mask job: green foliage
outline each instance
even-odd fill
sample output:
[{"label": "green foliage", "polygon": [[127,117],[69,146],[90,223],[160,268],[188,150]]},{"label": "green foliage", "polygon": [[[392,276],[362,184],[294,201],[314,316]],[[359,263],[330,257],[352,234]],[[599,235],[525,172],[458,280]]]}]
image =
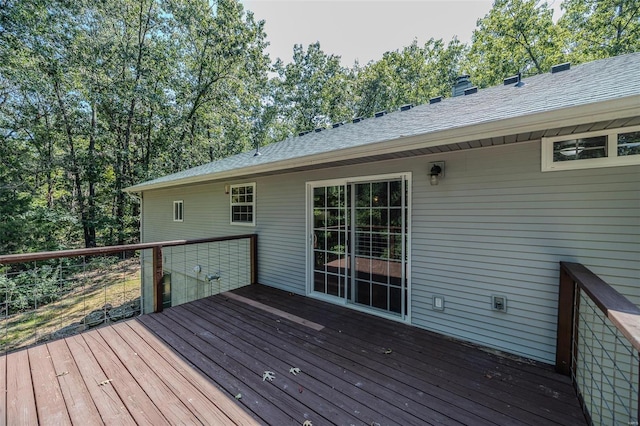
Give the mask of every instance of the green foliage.
[{"label": "green foliage", "polygon": [[[138,201],[122,192],[126,186],[242,151],[254,144],[254,116],[259,113],[267,84],[268,57],[263,53],[266,45],[262,22],[255,22],[236,0],[117,0],[97,1],[36,0],[27,2],[6,1],[0,11],[0,134],[3,163],[0,172],[0,217],[0,252],[4,253],[49,247],[70,247],[124,243],[138,239]],[[48,241],[40,241],[46,231],[51,231]]]},{"label": "green foliage", "polygon": [[436,96],[446,96],[451,92],[451,88],[459,71],[460,63],[465,52],[465,46],[455,38],[447,45],[441,40],[430,40],[422,46],[418,46],[417,41],[399,51],[388,52],[383,55],[382,59],[365,67],[359,72],[357,86],[357,116],[370,116],[379,111],[388,110],[394,110],[405,104],[419,104],[427,102],[429,98]]},{"label": "green foliage", "polygon": [[553,11],[548,7],[547,3],[536,0],[496,0],[490,12],[483,18],[478,20],[476,29],[473,34],[471,47],[466,67],[474,84],[483,87],[499,84],[504,78],[520,72],[524,75],[529,75],[548,72],[550,67],[564,60],[565,33],[552,20]]},{"label": "green foliage", "polygon": [[561,4],[564,13],[558,24],[567,31],[571,50],[570,57],[573,62],[581,62],[640,51],[640,2],[636,0],[566,0]]},{"label": "green foliage", "polygon": [[301,45],[295,45],[293,49],[293,62],[285,65],[279,58],[273,67],[278,76],[271,82],[273,90],[271,104],[275,106],[276,113],[273,118],[278,124],[276,136],[291,135],[297,132],[312,130],[319,127],[325,127],[335,122],[346,120],[351,118],[352,111],[349,107],[352,79],[347,69],[342,67],[338,56],[324,54],[320,47],[320,43],[317,42],[308,46],[306,52]]},{"label": "green foliage", "polygon": [[37,270],[28,270],[20,273],[10,278],[5,276],[0,276],[0,293],[3,306],[7,314],[12,314],[29,309],[33,309],[39,306],[50,303],[58,299],[60,292],[60,287],[57,278],[57,269],[46,266]]}]

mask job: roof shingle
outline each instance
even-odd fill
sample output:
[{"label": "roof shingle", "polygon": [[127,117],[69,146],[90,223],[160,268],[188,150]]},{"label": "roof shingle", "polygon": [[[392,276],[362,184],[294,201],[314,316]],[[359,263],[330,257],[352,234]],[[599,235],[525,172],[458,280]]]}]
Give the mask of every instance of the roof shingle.
[{"label": "roof shingle", "polygon": [[480,90],[476,93],[445,99],[437,103],[420,105],[404,111],[397,111],[375,118],[369,118],[356,123],[349,123],[320,132],[312,132],[259,148],[262,155],[256,157],[253,150],[216,161],[130,187],[126,191],[140,191],[151,187],[172,186],[199,176],[215,179],[217,174],[260,165],[273,164],[275,168],[278,162],[333,152],[338,156],[340,150],[408,137],[428,134],[451,129],[469,127],[475,125],[579,106],[627,97],[640,95],[640,53],[633,53],[574,66],[569,70],[556,73],[547,73],[523,79],[525,86],[502,85]]}]

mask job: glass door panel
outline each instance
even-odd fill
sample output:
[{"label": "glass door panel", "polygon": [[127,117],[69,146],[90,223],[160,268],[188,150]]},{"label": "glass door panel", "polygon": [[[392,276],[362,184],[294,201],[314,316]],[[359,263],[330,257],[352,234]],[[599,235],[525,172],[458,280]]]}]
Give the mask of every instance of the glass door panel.
[{"label": "glass door panel", "polygon": [[321,186],[313,188],[313,278],[313,291],[342,298],[346,296],[348,262],[347,257],[348,223],[346,187],[342,185],[335,186]]},{"label": "glass door panel", "polygon": [[355,285],[352,300],[356,303],[403,316],[407,312],[403,302],[403,295],[406,291],[405,262],[406,224],[404,212],[406,211],[406,188],[402,179],[385,181],[357,183],[351,185],[355,199],[353,213],[355,226],[352,232],[352,240],[354,244],[354,257],[352,265],[356,272],[354,278]]}]

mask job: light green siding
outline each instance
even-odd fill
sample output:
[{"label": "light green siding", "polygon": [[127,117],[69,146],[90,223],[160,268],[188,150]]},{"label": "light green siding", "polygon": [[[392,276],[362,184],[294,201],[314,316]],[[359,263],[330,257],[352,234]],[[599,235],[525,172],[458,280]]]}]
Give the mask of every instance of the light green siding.
[{"label": "light green siding", "polygon": [[[436,155],[264,177],[243,179],[144,192],[143,240],[150,241],[257,233],[259,237],[259,282],[299,294],[305,293],[305,183],[309,181],[390,173],[412,172],[412,279],[411,322],[416,326],[546,362],[554,362],[559,260],[583,263],[635,303],[640,303],[640,166],[634,166],[542,173],[540,169],[540,141],[535,141],[495,147],[452,152]],[[233,226],[229,224],[229,200],[223,185],[256,181],[256,227]],[[438,186],[429,186],[426,167],[429,161],[446,161],[446,174]],[[172,201],[184,199],[184,223],[172,222]],[[495,294],[507,297],[507,313],[491,310],[490,297]],[[431,310],[432,295],[444,296],[446,308],[442,311]]]}]

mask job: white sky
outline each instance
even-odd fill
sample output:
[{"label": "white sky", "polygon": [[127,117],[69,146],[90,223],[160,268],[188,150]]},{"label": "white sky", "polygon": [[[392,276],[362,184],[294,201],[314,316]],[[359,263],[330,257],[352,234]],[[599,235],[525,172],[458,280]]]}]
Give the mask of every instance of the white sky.
[{"label": "white sky", "polygon": [[[416,38],[421,46],[430,38],[442,39],[447,43],[455,34],[461,42],[469,42],[478,19],[483,17],[491,10],[492,0],[407,0],[401,1],[381,0],[242,0],[245,9],[253,11],[257,20],[265,20],[265,31],[270,45],[267,50],[273,62],[278,57],[287,63],[292,61],[293,44],[302,44],[306,50],[309,44],[319,41],[324,53],[341,56],[343,66],[352,66],[357,58],[362,66],[372,60],[379,60],[384,52],[396,50],[408,45]],[[554,7],[554,20],[559,17],[559,0],[548,0]]]}]

